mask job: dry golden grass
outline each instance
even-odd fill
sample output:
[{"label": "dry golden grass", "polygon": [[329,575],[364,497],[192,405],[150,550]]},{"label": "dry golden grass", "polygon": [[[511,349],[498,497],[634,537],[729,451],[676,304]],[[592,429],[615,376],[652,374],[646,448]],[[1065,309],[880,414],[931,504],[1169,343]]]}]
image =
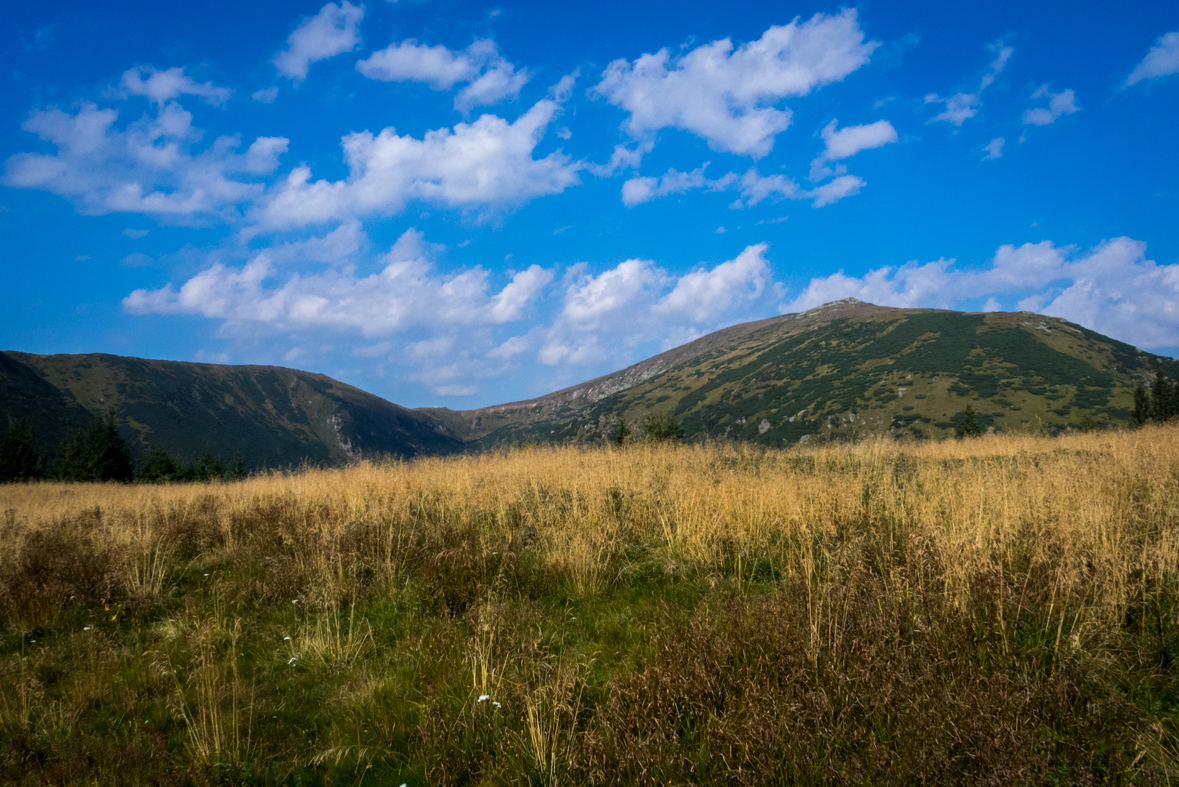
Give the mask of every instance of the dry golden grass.
[{"label": "dry golden grass", "polygon": [[[1015,560],[1052,568],[1061,595],[1091,587],[1093,607],[1115,616],[1143,580],[1173,574],[1179,562],[1179,530],[1174,526],[1179,492],[1179,429],[1161,426],[1132,432],[1082,433],[1051,439],[1007,435],[972,441],[906,444],[887,441],[766,452],[730,445],[699,447],[637,446],[620,451],[538,447],[472,457],[385,464],[363,462],[343,469],[260,476],[240,483],[144,486],[44,483],[0,486],[0,511],[4,516],[0,563],[18,553],[29,534],[69,519],[92,516],[91,537],[125,555],[119,571],[128,591],[143,595],[163,594],[170,522],[209,515],[221,526],[221,549],[232,554],[243,531],[234,525],[262,508],[281,507],[302,526],[308,549],[299,555],[302,567],[317,578],[315,604],[326,608],[347,600],[350,568],[335,547],[351,528],[369,527],[380,533],[386,567],[394,572],[411,539],[425,528],[451,527],[480,534],[478,549],[490,551],[525,540],[580,592],[591,594],[615,582],[616,554],[623,542],[647,544],[661,551],[668,571],[746,564],[772,549],[792,557],[779,567],[790,577],[812,578],[817,566],[854,568],[858,538],[841,538],[841,554],[813,554],[850,522],[859,523],[864,539],[903,533],[906,541],[893,546],[914,556],[934,558],[945,593],[962,592],[969,578],[985,571],[1001,572]],[[930,579],[919,572],[889,577],[898,593]],[[1033,544],[1030,554],[1013,555],[1012,548]],[[1067,622],[1074,634],[1086,621]]]},{"label": "dry golden grass", "polygon": [[[0,624],[24,638],[68,614],[75,594],[110,627],[137,614],[106,648],[62,635],[55,690],[26,650],[0,652],[0,733],[32,729],[60,738],[124,696],[164,691],[193,761],[244,767],[256,757],[355,775],[408,762],[430,782],[499,782],[515,767],[540,783],[676,781],[696,772],[692,751],[724,754],[722,774],[774,772],[767,754],[829,746],[813,766],[835,774],[843,750],[876,753],[879,778],[933,778],[929,774],[1018,774],[1027,756],[1084,765],[1082,756],[1048,735],[1122,736],[1093,773],[1147,783],[1179,773],[1173,704],[1179,572],[1179,426],[1046,437],[1008,435],[945,443],[870,442],[768,451],[738,445],[527,448],[483,455],[259,476],[242,482],[151,486],[39,483],[0,487]],[[938,752],[954,747],[959,727],[943,729],[907,762],[907,738],[960,707],[968,748],[989,734],[997,752],[967,762]],[[273,721],[295,691],[320,698],[332,723],[293,739]],[[572,623],[571,603],[589,617],[599,599],[632,628],[607,635],[609,610],[591,624]],[[118,660],[131,688],[105,686],[100,676]],[[681,582],[689,588],[664,606],[642,599]],[[1059,708],[1099,708],[1070,728]],[[558,632],[580,627],[581,643],[568,646]],[[605,640],[620,661],[597,658]],[[268,700],[255,700],[255,672]],[[274,712],[255,721],[259,701]],[[927,693],[909,706],[908,690]]]}]

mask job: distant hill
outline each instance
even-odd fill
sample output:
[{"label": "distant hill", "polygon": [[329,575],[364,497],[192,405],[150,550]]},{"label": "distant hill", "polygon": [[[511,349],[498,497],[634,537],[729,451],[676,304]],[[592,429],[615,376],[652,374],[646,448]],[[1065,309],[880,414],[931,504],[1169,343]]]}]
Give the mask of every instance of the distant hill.
[{"label": "distant hill", "polygon": [[596,442],[606,438],[621,417],[636,429],[647,414],[671,414],[684,425],[688,439],[721,438],[773,445],[886,434],[935,439],[952,435],[965,407],[972,404],[983,427],[1054,433],[1067,428],[1126,424],[1136,383],[1151,381],[1156,364],[1172,377],[1179,376],[1179,361],[1142,351],[1063,320],[1029,313],[978,313],[881,307],[848,298],[804,312],[729,327],[611,374],[531,400],[462,411],[441,408],[407,409],[325,376],[278,367],[199,364],[102,355],[39,355],[0,351],[0,425],[9,417],[28,419],[47,450],[97,414],[113,408],[137,458],[154,446],[185,459],[207,448],[227,460],[239,450],[249,467],[342,462],[352,457],[385,453],[405,457],[476,450],[523,441]]},{"label": "distant hill", "polygon": [[464,445],[435,419],[319,374],[266,366],[235,366],[150,360],[102,354],[72,355],[40,355],[0,351],[0,422],[8,416],[30,420],[45,448],[56,447],[67,433],[89,423],[94,414],[114,409],[135,456],[157,446],[184,459],[206,449],[227,460],[240,451],[248,467],[293,465],[303,461],[333,465],[356,456],[383,453],[406,457],[461,451]]},{"label": "distant hill", "polygon": [[688,438],[731,438],[771,445],[882,434],[940,438],[953,434],[961,412],[970,403],[986,428],[1056,432],[1071,427],[1125,424],[1129,417],[1134,385],[1150,379],[1157,363],[1174,378],[1179,366],[1174,359],[1153,355],[1063,320],[1029,313],[979,313],[882,307],[847,298],[810,310],[725,329],[610,375],[532,400],[466,411],[427,410],[465,440],[479,448],[512,441],[543,440],[583,442],[603,439],[620,417],[636,425],[649,413],[671,413],[684,424]]}]

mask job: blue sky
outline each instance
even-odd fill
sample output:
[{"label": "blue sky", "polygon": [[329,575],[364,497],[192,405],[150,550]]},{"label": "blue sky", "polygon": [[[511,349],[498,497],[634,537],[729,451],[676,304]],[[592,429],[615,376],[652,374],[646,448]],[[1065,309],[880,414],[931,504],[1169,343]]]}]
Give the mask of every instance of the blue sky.
[{"label": "blue sky", "polygon": [[607,373],[728,324],[806,309],[848,295],[887,305],[1037,311],[1069,319],[1144,348],[1175,356],[1179,345],[1179,4],[925,3],[504,2],[229,3],[210,0],[199,4],[51,2],[7,5],[0,16],[0,229],[3,233],[0,346],[34,353],[103,352],[180,360],[274,364],[323,372],[403,404],[465,408],[524,398]]}]

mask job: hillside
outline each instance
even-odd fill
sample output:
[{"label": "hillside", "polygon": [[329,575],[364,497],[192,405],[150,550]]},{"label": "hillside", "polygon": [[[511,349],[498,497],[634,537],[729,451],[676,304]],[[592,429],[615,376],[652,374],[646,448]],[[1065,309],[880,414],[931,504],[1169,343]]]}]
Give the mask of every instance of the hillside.
[{"label": "hillside", "polygon": [[278,367],[218,365],[149,360],[108,355],[37,355],[15,352],[0,353],[0,423],[10,416],[29,420],[47,450],[98,413],[114,408],[137,457],[156,446],[186,458],[206,448],[226,458],[240,451],[248,466],[284,466],[303,462],[337,464],[355,456],[385,453],[406,457],[474,450],[524,441],[588,443],[603,440],[623,417],[636,429],[646,415],[671,413],[684,425],[688,439],[719,438],[774,445],[885,434],[935,439],[952,435],[966,405],[973,405],[984,428],[1055,433],[1067,428],[1123,424],[1128,420],[1135,384],[1149,380],[1157,363],[1173,378],[1179,371],[1179,361],[1147,353],[1063,320],[1026,313],[978,313],[881,307],[848,298],[804,312],[728,327],[614,373],[534,399],[460,412],[443,408],[407,409],[325,376]]},{"label": "hillside", "polygon": [[7,351],[0,354],[0,420],[9,415],[30,420],[43,443],[56,447],[66,432],[88,422],[93,415],[114,408],[135,455],[142,456],[149,448],[158,447],[185,458],[205,449],[226,458],[240,451],[248,467],[292,465],[305,461],[334,464],[355,456],[380,452],[406,457],[461,451],[462,444],[431,418],[325,376],[278,367],[217,365],[141,359],[101,354],[73,355],[37,355]]},{"label": "hillside", "polygon": [[1054,433],[1069,427],[1125,423],[1129,416],[1134,385],[1149,378],[1157,362],[1173,377],[1179,368],[1176,360],[1153,355],[1060,319],[1028,313],[978,313],[881,307],[848,298],[807,311],[725,329],[612,375],[534,400],[448,414],[431,409],[463,438],[479,446],[525,440],[600,441],[621,417],[636,425],[649,413],[672,412],[683,424],[689,437],[735,438],[774,446],[828,437],[839,439],[886,433],[938,439],[953,434],[961,412],[970,403],[984,426],[1009,431],[1033,430]]}]

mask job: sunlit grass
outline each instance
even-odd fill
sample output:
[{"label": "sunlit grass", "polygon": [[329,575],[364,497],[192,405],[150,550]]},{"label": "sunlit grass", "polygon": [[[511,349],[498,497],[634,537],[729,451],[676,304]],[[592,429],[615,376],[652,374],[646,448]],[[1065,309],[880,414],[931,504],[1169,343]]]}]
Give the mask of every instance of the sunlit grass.
[{"label": "sunlit grass", "polygon": [[1163,782],[1176,776],[1179,634],[1179,428],[1042,437],[1007,436],[945,443],[874,442],[768,451],[734,445],[599,448],[536,447],[469,457],[351,465],[342,469],[255,477],[239,483],[148,486],[41,484],[0,486],[0,779],[32,783],[124,781],[307,783],[593,783],[886,781]]}]

